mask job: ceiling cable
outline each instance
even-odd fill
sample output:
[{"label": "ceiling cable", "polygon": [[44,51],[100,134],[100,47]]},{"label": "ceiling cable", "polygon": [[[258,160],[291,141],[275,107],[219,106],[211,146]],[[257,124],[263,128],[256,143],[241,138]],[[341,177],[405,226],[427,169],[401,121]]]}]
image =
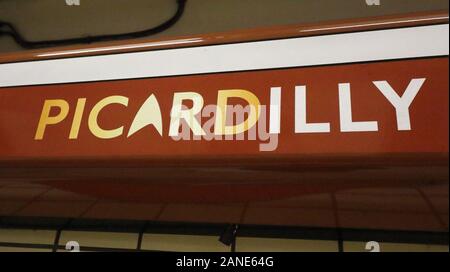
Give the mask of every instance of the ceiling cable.
[{"label": "ceiling cable", "polygon": [[83,37],[53,40],[31,41],[22,36],[15,26],[11,23],[0,20],[0,36],[9,36],[13,38],[17,44],[24,48],[30,49],[35,48],[41,48],[55,46],[60,46],[76,44],[89,43],[117,40],[141,38],[159,33],[166,30],[178,22],[184,12],[187,0],[176,0],[177,4],[177,10],[171,18],[155,27],[139,31],[126,33],[99,35]]}]

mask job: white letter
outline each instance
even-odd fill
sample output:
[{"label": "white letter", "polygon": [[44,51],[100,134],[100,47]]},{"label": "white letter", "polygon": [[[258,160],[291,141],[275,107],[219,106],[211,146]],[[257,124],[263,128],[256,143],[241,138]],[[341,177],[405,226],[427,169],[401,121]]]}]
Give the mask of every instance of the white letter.
[{"label": "white letter", "polygon": [[412,79],[401,97],[397,93],[390,85],[387,81],[374,81],[373,83],[382,93],[389,101],[394,107],[396,111],[397,125],[399,131],[406,130],[411,130],[411,124],[410,119],[409,108],[412,102],[422,86],[426,79],[424,78],[420,78],[418,79]]},{"label": "white letter", "polygon": [[[193,132],[194,135],[206,135],[202,128],[195,116],[196,115],[201,112],[204,103],[203,98],[200,94],[193,92],[182,92],[180,93],[176,93],[174,94],[172,110],[171,111],[171,119],[169,131],[169,136],[174,137],[178,135],[178,131],[180,124],[180,119],[184,119]],[[191,109],[187,110],[182,110],[182,104],[183,100],[192,100],[193,105]]]},{"label": "white letter", "polygon": [[272,87],[271,89],[270,104],[270,118],[269,123],[270,121],[269,132],[271,134],[279,134],[280,132],[280,121],[281,117],[280,113],[281,109],[281,88],[279,87]]},{"label": "white letter", "polygon": [[378,124],[376,121],[356,122],[352,122],[352,110],[350,88],[350,83],[340,83],[339,86],[339,102],[340,120],[341,132],[353,132],[374,131],[378,131]]},{"label": "white letter", "polygon": [[380,4],[380,0],[366,0],[366,4],[370,6],[374,5],[379,6]]},{"label": "white letter", "polygon": [[330,132],[330,123],[307,123],[306,118],[307,113],[306,106],[306,86],[296,86],[295,89],[295,133],[326,133]]}]

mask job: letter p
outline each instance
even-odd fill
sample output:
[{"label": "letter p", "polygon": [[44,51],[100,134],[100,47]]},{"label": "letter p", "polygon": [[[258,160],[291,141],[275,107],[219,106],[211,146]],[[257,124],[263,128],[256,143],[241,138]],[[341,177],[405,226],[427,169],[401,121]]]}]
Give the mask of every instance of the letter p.
[{"label": "letter p", "polygon": [[[44,135],[45,131],[47,125],[51,125],[59,123],[67,117],[69,109],[69,105],[67,101],[59,99],[53,100],[45,100],[44,104],[38,125],[35,136],[35,140],[42,140]],[[54,116],[50,116],[50,112],[53,107],[58,107],[60,110],[58,114]]]}]

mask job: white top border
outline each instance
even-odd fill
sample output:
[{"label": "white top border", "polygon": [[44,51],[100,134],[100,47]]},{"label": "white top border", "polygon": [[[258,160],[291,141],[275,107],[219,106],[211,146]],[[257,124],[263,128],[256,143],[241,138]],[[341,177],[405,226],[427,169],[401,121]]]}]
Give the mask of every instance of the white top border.
[{"label": "white top border", "polygon": [[253,42],[217,45],[209,45],[187,48],[166,49],[162,50],[94,56],[0,64],[0,87],[22,86],[111,80],[213,73],[322,65],[415,58],[423,57],[444,56],[449,54],[449,24],[444,24],[436,25],[409,27],[394,29],[366,31],[351,33],[325,35]]}]

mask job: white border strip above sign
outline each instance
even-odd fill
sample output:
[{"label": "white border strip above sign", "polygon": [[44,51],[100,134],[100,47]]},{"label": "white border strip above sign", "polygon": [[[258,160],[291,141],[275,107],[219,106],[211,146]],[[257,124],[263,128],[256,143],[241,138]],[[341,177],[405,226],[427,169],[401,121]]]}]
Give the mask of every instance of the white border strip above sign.
[{"label": "white border strip above sign", "polygon": [[439,56],[449,56],[449,24],[435,25],[402,28],[316,36],[218,45],[209,45],[194,47],[94,56],[0,64],[0,87],[22,86],[111,80],[199,74],[297,67],[402,59]]}]

